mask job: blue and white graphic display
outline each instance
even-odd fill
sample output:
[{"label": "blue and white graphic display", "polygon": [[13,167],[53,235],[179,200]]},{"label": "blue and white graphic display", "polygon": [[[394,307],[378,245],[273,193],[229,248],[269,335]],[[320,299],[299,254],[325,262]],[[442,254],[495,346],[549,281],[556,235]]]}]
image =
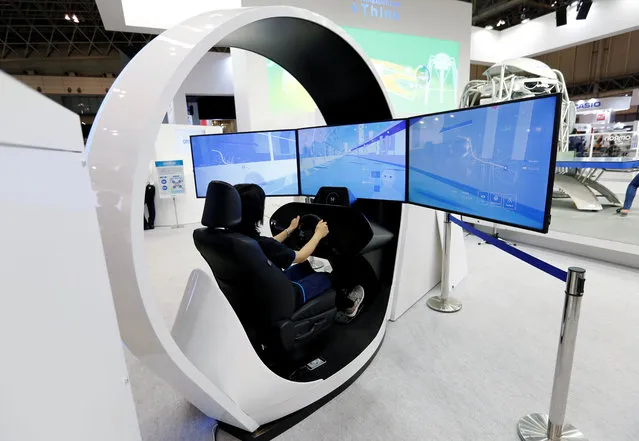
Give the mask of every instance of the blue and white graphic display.
[{"label": "blue and white graphic display", "polygon": [[321,186],[334,186],[347,187],[356,198],[404,201],[406,180],[406,120],[304,129],[298,130],[298,145],[300,161],[300,173],[301,193],[305,195],[315,195]]},{"label": "blue and white graphic display", "polygon": [[233,185],[241,183],[252,183],[260,185],[268,196],[285,195],[298,195],[296,144],[296,135],[294,130],[282,131],[195,136],[191,137],[191,145],[197,194],[198,197],[205,197],[208,185],[213,180],[225,181]]},{"label": "blue and white graphic display", "polygon": [[557,104],[557,96],[548,96],[535,99],[484,107],[460,110],[448,113],[409,119],[409,185],[408,198],[410,202],[452,212],[542,231],[546,229],[545,220],[548,200],[549,182],[556,138],[555,127]]}]

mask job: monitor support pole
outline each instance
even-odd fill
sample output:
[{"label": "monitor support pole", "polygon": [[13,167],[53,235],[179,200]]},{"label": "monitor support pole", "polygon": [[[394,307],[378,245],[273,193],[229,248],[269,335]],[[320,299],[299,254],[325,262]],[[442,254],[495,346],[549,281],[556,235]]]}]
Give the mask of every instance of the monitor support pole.
[{"label": "monitor support pole", "polygon": [[462,303],[457,299],[449,297],[450,287],[450,267],[451,253],[452,225],[450,219],[450,213],[445,213],[442,253],[442,263],[441,288],[441,292],[439,296],[434,296],[428,299],[427,306],[432,309],[439,312],[450,313],[458,312],[462,307]]},{"label": "monitor support pole", "polygon": [[174,208],[175,220],[175,224],[172,228],[176,229],[183,228],[183,225],[180,225],[179,220],[177,206],[176,200],[176,196],[172,196],[173,204]]}]

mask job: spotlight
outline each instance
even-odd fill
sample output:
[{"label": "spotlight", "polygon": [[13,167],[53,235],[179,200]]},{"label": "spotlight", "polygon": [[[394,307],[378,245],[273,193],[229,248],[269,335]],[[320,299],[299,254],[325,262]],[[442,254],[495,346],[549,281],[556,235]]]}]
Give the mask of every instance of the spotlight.
[{"label": "spotlight", "polygon": [[592,5],[592,0],[581,0],[581,1],[578,8],[577,16],[577,20],[585,20],[587,17],[590,9]]},{"label": "spotlight", "polygon": [[486,24],[485,29],[489,30],[493,30],[494,27],[491,25],[487,25]]},{"label": "spotlight", "polygon": [[556,11],[556,26],[558,27],[563,26],[567,24],[567,6],[560,6]]},{"label": "spotlight", "polygon": [[79,23],[79,21],[78,17],[74,14],[72,16],[72,21],[75,23]]},{"label": "spotlight", "polygon": [[65,14],[65,17],[64,15],[65,20],[69,21],[71,20],[71,16],[70,18],[69,14]]}]

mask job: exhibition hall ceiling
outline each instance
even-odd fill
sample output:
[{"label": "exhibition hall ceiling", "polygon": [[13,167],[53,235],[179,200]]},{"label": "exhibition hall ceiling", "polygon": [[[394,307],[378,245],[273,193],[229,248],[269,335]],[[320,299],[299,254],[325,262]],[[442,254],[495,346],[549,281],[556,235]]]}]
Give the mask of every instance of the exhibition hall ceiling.
[{"label": "exhibition hall ceiling", "polygon": [[139,48],[151,40],[154,36],[127,32],[109,31],[104,28],[100,14],[94,0],[0,0],[0,60],[33,58],[66,57],[107,57],[120,50],[126,51],[131,48]]},{"label": "exhibition hall ceiling", "polygon": [[573,2],[566,0],[473,0],[473,26],[486,27],[497,30],[503,30],[522,23],[522,21],[531,20],[554,12],[557,8]]}]

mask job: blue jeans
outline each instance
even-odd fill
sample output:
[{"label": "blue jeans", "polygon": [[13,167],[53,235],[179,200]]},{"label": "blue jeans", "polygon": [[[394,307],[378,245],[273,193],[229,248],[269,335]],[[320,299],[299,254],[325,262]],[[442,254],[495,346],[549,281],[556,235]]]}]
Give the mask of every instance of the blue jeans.
[{"label": "blue jeans", "polygon": [[332,284],[331,279],[328,274],[324,273],[315,272],[307,261],[306,262],[292,266],[283,272],[289,280],[299,288],[301,297],[300,304],[303,304],[331,288]]},{"label": "blue jeans", "polygon": [[624,205],[624,210],[629,210],[632,205],[638,189],[639,187],[639,174],[633,179],[627,188],[626,195]]}]

